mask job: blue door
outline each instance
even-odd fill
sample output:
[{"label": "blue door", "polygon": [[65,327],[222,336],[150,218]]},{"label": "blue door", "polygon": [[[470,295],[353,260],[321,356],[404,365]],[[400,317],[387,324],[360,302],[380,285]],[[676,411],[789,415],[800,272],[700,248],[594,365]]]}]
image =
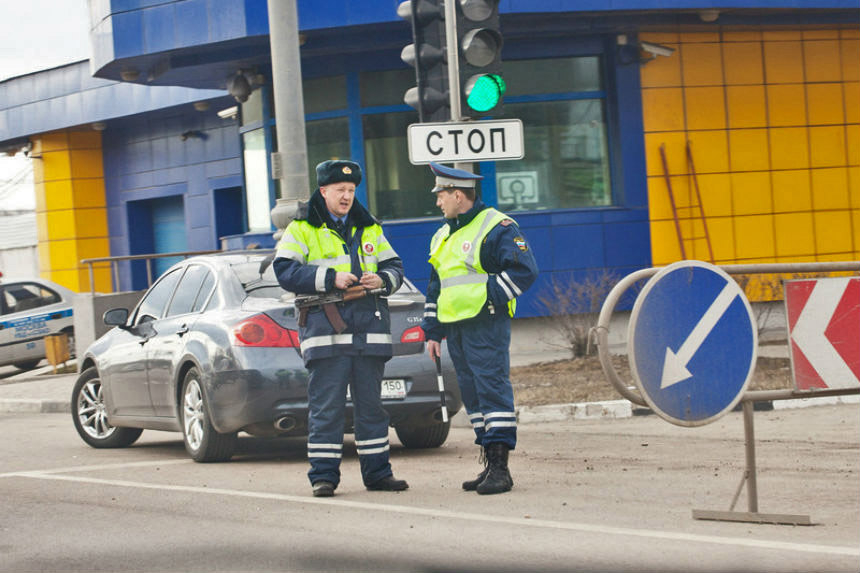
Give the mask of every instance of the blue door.
[{"label": "blue door", "polygon": [[[151,201],[152,217],[153,245],[155,253],[165,253],[187,251],[187,241],[183,197],[179,195]],[[156,258],[153,265],[154,277],[160,276],[172,265],[181,259],[181,257]]]}]

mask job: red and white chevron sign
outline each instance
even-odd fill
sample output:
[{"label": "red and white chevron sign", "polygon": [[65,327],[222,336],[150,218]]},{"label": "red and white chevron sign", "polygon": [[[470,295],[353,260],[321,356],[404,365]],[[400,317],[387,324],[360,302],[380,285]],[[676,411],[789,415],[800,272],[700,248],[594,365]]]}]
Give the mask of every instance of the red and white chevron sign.
[{"label": "red and white chevron sign", "polygon": [[854,388],[860,385],[860,278],[854,277],[786,281],[785,286],[785,299],[789,332],[791,359],[795,385],[797,389],[823,388]]}]

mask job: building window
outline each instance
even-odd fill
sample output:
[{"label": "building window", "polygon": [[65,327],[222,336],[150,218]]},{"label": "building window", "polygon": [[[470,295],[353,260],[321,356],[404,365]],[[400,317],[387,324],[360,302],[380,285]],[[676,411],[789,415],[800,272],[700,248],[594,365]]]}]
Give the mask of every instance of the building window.
[{"label": "building window", "polygon": [[526,155],[521,161],[496,162],[496,197],[500,208],[511,211],[590,207],[610,205],[612,201],[604,92],[600,61],[596,56],[532,60],[506,61],[504,71],[509,90],[505,105],[505,116],[523,120]]},{"label": "building window", "polygon": [[264,128],[260,128],[242,133],[245,183],[248,226],[251,232],[263,232],[271,230],[271,216],[272,202],[270,198],[268,162],[268,154],[266,149]]},{"label": "building window", "polygon": [[309,175],[309,181],[311,188],[311,193],[316,187],[316,175],[315,168],[320,162],[331,159],[342,159],[350,157],[350,145],[348,120],[344,117],[306,121],[306,133]]}]

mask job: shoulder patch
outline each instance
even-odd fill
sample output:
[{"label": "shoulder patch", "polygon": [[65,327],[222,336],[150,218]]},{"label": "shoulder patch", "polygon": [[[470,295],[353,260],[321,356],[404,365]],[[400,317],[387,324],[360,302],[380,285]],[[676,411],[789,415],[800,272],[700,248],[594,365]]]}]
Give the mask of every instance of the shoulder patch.
[{"label": "shoulder patch", "polygon": [[513,224],[514,221],[511,219],[504,219],[498,224],[504,227],[506,227],[512,224]]},{"label": "shoulder patch", "polygon": [[513,240],[516,245],[520,250],[524,252],[528,251],[528,246],[525,240],[522,236],[516,236]]}]

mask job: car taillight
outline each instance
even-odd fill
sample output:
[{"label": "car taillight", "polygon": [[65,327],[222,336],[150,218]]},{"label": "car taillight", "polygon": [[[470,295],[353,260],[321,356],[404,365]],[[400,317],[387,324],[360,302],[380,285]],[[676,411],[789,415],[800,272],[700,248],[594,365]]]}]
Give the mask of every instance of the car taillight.
[{"label": "car taillight", "polygon": [[299,337],[296,331],[283,328],[265,314],[259,314],[241,322],[233,328],[234,346],[257,347],[299,347]]},{"label": "car taillight", "polygon": [[420,326],[416,326],[408,329],[404,331],[401,337],[401,343],[411,343],[424,342],[425,340],[424,331]]}]

